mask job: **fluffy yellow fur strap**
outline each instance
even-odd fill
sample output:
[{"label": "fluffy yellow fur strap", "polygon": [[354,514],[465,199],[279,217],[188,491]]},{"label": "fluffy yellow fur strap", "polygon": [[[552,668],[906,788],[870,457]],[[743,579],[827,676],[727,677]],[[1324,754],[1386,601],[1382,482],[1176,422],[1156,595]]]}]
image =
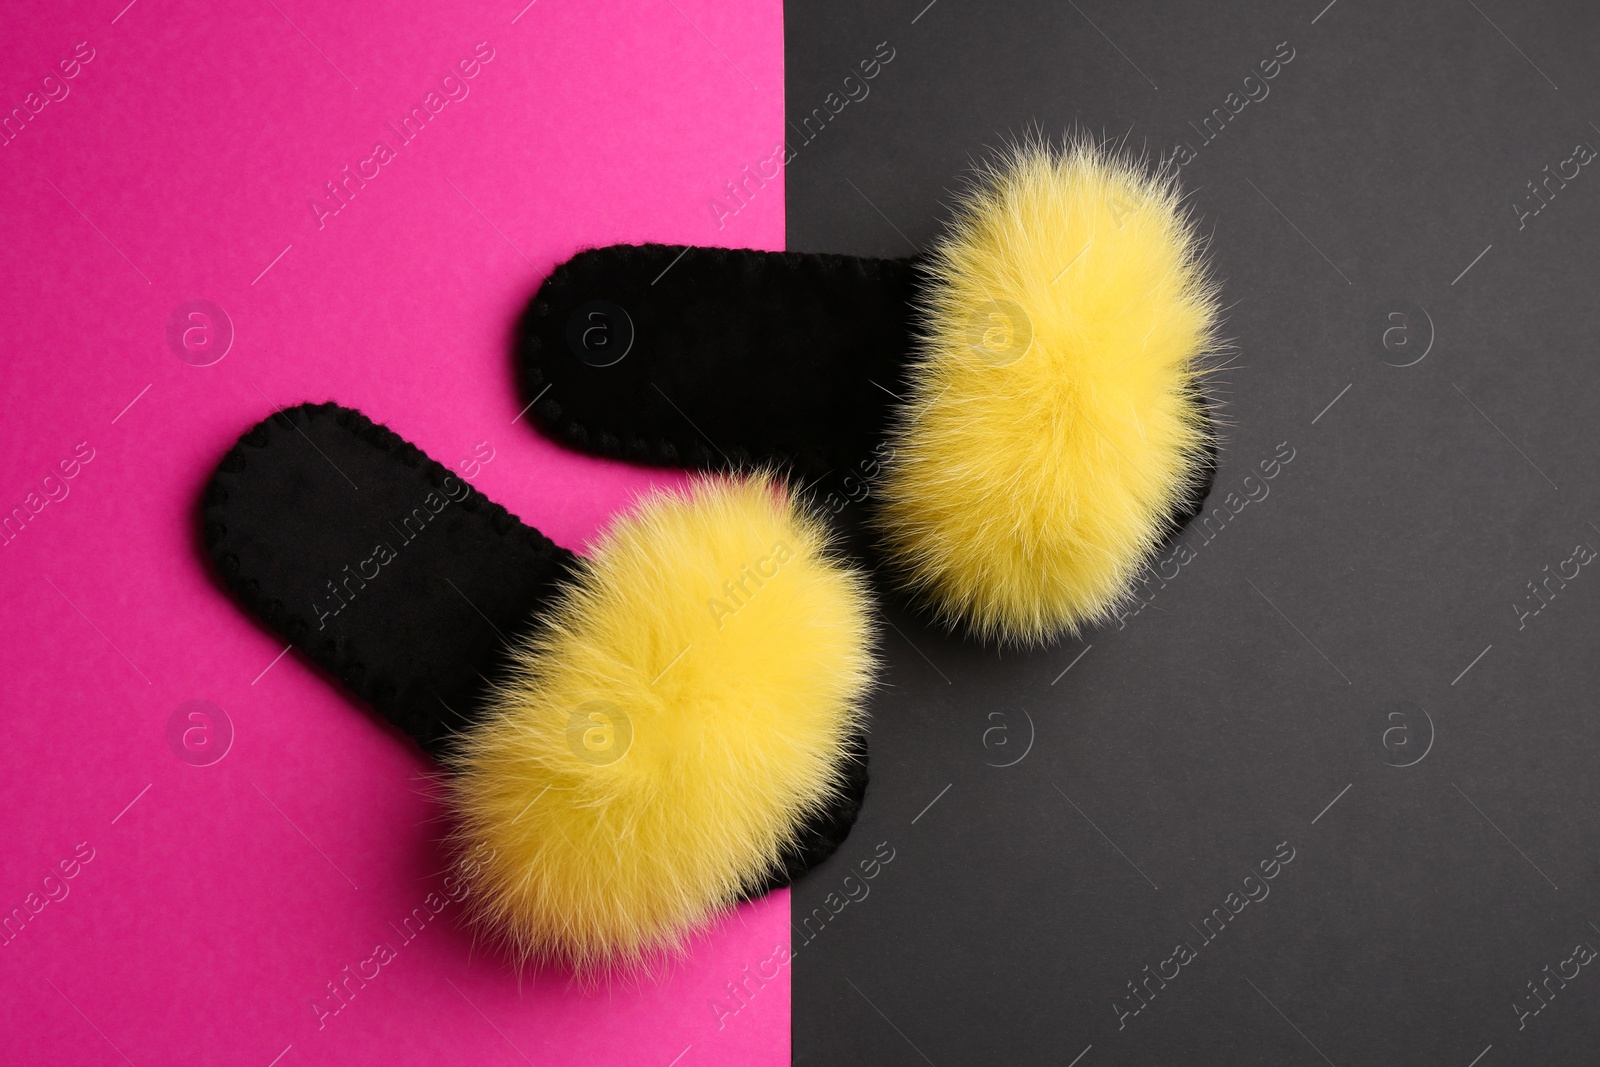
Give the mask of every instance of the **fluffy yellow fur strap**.
[{"label": "fluffy yellow fur strap", "polygon": [[912,396],[892,436],[880,523],[909,580],[948,621],[963,620],[980,636],[1021,643],[1038,642],[1108,616],[1168,527],[1168,515],[1200,477],[1209,430],[1196,399],[1205,356],[1216,348],[1217,298],[1201,259],[1201,243],[1182,205],[1174,177],[1083,140],[1058,150],[1036,142],[1014,149],[1002,162],[981,172],[932,258],[921,310],[922,353],[913,371]]},{"label": "fluffy yellow fur strap", "polygon": [[520,954],[586,967],[635,962],[669,948],[773,869],[805,817],[826,805],[839,784],[841,761],[873,669],[868,601],[862,577],[832,556],[825,527],[770,477],[704,480],[681,494],[657,493],[611,527],[534,635],[518,649],[516,679],[499,693],[490,714],[464,741],[451,788],[458,844],[479,872],[471,891],[477,921]]}]

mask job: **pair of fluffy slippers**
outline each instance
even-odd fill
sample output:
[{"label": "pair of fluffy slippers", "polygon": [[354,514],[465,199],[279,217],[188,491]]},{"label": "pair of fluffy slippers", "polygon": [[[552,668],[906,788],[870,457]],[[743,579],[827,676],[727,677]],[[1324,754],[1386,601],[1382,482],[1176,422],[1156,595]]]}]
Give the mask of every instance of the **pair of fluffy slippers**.
[{"label": "pair of fluffy slippers", "polygon": [[907,261],[651,246],[592,249],[555,270],[530,305],[520,338],[524,382],[542,426],[561,441],[600,454],[717,472],[680,493],[648,496],[581,557],[555,545],[384,427],[333,403],[282,410],[246,433],[222,462],[204,496],[205,541],[226,584],[257,615],[446,765],[456,847],[473,859],[473,916],[518,954],[588,968],[638,962],[676,945],[725,906],[782,885],[829,856],[848,832],[867,786],[863,703],[873,675],[873,625],[864,577],[837,553],[819,513],[790,487],[872,472],[873,518],[901,574],[940,614],[986,638],[1033,643],[1105,616],[1153,547],[1204,498],[1212,438],[1198,380],[1215,335],[1216,302],[1171,178],[1082,143],[1063,151],[1029,146],[980,176],[933,254]]}]

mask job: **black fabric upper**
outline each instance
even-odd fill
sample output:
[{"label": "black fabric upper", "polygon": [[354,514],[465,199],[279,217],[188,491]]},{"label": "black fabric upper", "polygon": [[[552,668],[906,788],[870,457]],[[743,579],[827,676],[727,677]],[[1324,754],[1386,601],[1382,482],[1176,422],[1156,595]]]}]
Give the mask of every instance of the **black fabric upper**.
[{"label": "black fabric upper", "polygon": [[[284,409],[246,432],[225,456],[203,494],[203,539],[224,585],[252,612],[433,756],[444,756],[455,737],[481,717],[491,681],[503,676],[511,643],[531,630],[577,559],[396,434],[356,411],[327,402]],[[866,790],[866,740],[852,743],[843,769],[848,785],[834,805],[807,820],[781,871],[751,893],[782,886],[831,854],[849,831]]]}]

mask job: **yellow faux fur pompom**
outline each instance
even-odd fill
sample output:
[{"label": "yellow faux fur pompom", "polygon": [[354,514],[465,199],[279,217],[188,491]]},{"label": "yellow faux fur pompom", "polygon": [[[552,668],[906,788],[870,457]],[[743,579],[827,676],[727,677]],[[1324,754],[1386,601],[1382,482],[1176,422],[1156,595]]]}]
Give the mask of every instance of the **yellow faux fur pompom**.
[{"label": "yellow faux fur pompom", "polygon": [[451,788],[458,846],[477,872],[471,890],[475,920],[522,956],[589,968],[634,962],[681,945],[683,936],[774,870],[804,819],[831,801],[840,785],[847,739],[860,727],[860,705],[872,674],[871,627],[864,579],[832,556],[825,528],[769,476],[703,480],[684,492],[650,495],[596,545],[531,639],[519,649],[515,682],[500,691],[488,717],[464,739]]},{"label": "yellow faux fur pompom", "polygon": [[1203,358],[1216,347],[1217,299],[1201,260],[1200,242],[1169,171],[1152,174],[1144,164],[1081,140],[1060,150],[1035,142],[1013,149],[1003,161],[981,172],[933,255],[921,305],[921,354],[912,371],[912,394],[891,437],[880,519],[889,546],[910,580],[947,621],[964,620],[977,635],[1020,643],[1038,642],[1108,616],[1170,525],[1168,516],[1200,480],[1210,431],[1197,401]]}]

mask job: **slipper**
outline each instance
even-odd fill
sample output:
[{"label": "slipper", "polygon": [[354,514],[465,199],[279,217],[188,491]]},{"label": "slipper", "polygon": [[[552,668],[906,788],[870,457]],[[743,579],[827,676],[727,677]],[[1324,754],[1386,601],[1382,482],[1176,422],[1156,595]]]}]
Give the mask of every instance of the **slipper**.
[{"label": "slipper", "polygon": [[1110,617],[1156,549],[1202,507],[1216,465],[1215,432],[1201,382],[1218,347],[1219,300],[1170,168],[1159,172],[1088,142],[1060,149],[1029,142],[979,174],[932,252],[903,260],[655,245],[606,247],[581,252],[550,273],[518,326],[518,356],[526,397],[543,432],[574,448],[627,460],[710,470],[776,465],[827,496],[873,494],[873,522],[900,574],[948,622],[962,621],[979,637],[1034,644]]},{"label": "slipper", "polygon": [[837,560],[824,524],[769,475],[708,476],[680,492],[648,495],[581,557],[557,545],[390,430],[331,402],[282,410],[246,432],[221,462],[202,499],[204,541],[225,586],[253,613],[440,762],[446,773],[455,852],[472,858],[472,916],[519,955],[589,967],[633,963],[677,946],[724,907],[787,883],[831,854],[849,831],[867,786],[863,702],[873,669],[871,619],[862,576]]}]

